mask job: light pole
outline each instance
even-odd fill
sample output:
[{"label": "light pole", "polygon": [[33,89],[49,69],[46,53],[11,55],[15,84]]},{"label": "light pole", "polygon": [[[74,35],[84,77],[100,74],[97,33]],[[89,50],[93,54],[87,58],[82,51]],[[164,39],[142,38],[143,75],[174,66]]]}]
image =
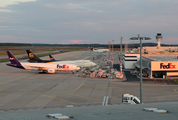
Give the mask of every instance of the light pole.
[{"label": "light pole", "polygon": [[120,50],[120,71],[122,75],[122,41],[123,37],[121,35],[120,41],[121,39]]},{"label": "light pole", "polygon": [[148,37],[140,37],[140,34],[137,34],[138,37],[131,37],[130,40],[139,40],[140,38],[140,104],[142,104],[142,41],[143,39],[148,40],[152,39]]},{"label": "light pole", "polygon": [[112,39],[112,70],[113,68],[113,59],[114,61],[113,54],[113,45],[114,39]]},{"label": "light pole", "polygon": [[108,61],[110,68],[111,66],[110,65],[111,59],[111,55],[110,54],[111,50],[110,47],[111,49],[110,43],[111,45],[111,41],[109,40],[108,39],[109,48],[109,52]]}]

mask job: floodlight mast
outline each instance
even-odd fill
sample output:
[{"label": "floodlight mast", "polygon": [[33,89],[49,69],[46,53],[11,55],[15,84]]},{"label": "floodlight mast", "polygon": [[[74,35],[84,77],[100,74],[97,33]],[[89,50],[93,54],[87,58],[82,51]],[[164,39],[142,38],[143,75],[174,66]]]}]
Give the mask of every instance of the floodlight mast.
[{"label": "floodlight mast", "polygon": [[114,39],[112,39],[112,70],[113,68],[113,64],[114,60],[113,53],[113,45]]},{"label": "floodlight mast", "polygon": [[110,56],[111,50],[111,42],[112,41],[108,40],[109,46],[109,54],[108,61],[109,59],[108,63],[109,61],[110,71],[111,69],[111,63],[110,65],[111,59],[110,58],[111,54]]},{"label": "floodlight mast", "polygon": [[140,104],[142,104],[142,41],[143,39],[148,40],[152,39],[148,37],[140,37],[140,34],[137,34],[138,37],[131,37],[130,40],[139,40],[140,38]]},{"label": "floodlight mast", "polygon": [[122,75],[122,42],[123,36],[121,36],[120,41],[121,39],[120,43],[121,41],[120,48],[120,71]]}]

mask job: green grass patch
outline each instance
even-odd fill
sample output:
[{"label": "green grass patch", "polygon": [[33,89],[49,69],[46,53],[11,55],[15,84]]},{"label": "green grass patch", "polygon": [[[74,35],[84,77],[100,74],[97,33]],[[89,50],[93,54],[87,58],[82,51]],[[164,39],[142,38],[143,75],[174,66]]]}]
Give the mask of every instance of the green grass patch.
[{"label": "green grass patch", "polygon": [[[49,54],[52,55],[56,54],[60,54],[60,52],[54,52],[50,53],[40,54],[36,55],[39,57],[48,56]],[[9,60],[9,58],[4,58],[6,59],[0,59],[0,62],[8,62]],[[16,59],[21,60],[25,59],[27,58],[18,58]],[[66,52],[70,52],[68,51],[65,51],[62,53]]]},{"label": "green grass patch", "polygon": [[[40,54],[36,55],[39,57],[48,56],[49,54],[52,55],[56,54],[60,54],[60,52],[54,52],[50,53]],[[66,51],[65,50],[65,52],[66,52]]]},{"label": "green grass patch", "polygon": [[85,47],[77,47],[63,46],[65,47],[59,46],[61,47],[57,46],[0,46],[0,55],[7,55],[7,52],[6,51],[8,50],[15,55],[22,54],[26,54],[26,50],[29,49],[33,51],[34,53],[38,53],[46,51],[55,51],[59,50],[68,51],[81,51],[89,49]]},{"label": "green grass patch", "polygon": [[178,83],[177,79],[176,81],[173,81],[173,83],[178,84]]},{"label": "green grass patch", "polygon": [[[9,61],[10,62],[9,58],[4,58],[6,59],[0,59],[0,62],[8,62]],[[16,58],[19,60],[23,60],[23,58]]]},{"label": "green grass patch", "polygon": [[7,59],[0,59],[0,62],[8,62],[9,60],[9,58],[5,58]]}]

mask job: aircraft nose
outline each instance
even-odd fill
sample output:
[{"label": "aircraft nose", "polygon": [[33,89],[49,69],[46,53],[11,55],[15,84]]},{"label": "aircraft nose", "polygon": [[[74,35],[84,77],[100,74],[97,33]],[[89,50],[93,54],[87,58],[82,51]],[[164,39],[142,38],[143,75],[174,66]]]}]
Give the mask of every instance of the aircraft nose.
[{"label": "aircraft nose", "polygon": [[75,69],[79,70],[81,68],[77,66],[77,68]]},{"label": "aircraft nose", "polygon": [[93,63],[93,66],[97,65],[95,64],[97,63]]}]

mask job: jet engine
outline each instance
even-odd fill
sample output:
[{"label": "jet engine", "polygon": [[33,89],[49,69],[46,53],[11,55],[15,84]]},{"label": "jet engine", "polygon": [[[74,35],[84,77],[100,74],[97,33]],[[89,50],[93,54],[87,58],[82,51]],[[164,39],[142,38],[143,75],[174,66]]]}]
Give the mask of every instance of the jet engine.
[{"label": "jet engine", "polygon": [[53,69],[48,69],[47,72],[50,73],[55,73],[55,70]]}]

